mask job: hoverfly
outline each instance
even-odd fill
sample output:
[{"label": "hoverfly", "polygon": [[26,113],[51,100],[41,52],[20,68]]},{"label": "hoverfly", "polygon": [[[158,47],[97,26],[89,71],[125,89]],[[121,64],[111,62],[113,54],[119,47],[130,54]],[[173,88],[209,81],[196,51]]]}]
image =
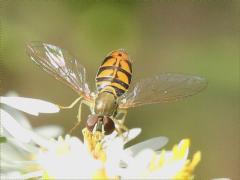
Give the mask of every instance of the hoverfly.
[{"label": "hoverfly", "polygon": [[61,109],[70,108],[79,102],[78,121],[77,125],[75,127],[81,122],[81,105],[84,104],[89,106],[91,113],[86,123],[86,127],[91,131],[100,131],[107,135],[112,133],[115,129],[119,131],[128,129],[124,125],[124,121],[127,113],[127,109],[147,104],[160,103],[179,100],[195,94],[201,91],[206,87],[207,83],[203,77],[173,73],[165,73],[157,75],[151,78],[143,79],[129,87],[132,76],[132,63],[128,54],[128,53],[121,49],[112,52],[107,55],[98,70],[95,81],[96,83],[96,93],[91,92],[86,80],[86,70],[78,61],[75,57],[70,54],[65,50],[50,44],[39,42],[32,42],[27,47],[27,52],[31,59],[44,70],[59,80],[70,86],[73,90],[77,92],[80,97],[75,100],[70,106],[66,107],[59,106]]}]

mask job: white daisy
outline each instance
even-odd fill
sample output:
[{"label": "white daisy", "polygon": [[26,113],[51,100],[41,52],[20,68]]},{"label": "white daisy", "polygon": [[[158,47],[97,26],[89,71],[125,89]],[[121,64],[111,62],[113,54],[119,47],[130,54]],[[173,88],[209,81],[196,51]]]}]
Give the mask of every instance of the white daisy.
[{"label": "white daisy", "polygon": [[41,176],[42,171],[39,171],[38,164],[32,157],[38,152],[40,144],[43,147],[49,144],[47,139],[57,137],[63,133],[63,128],[54,125],[48,126],[44,126],[37,128],[32,128],[30,124],[25,117],[21,114],[12,110],[11,111],[14,115],[15,118],[7,112],[1,109],[0,108],[1,130],[1,137],[6,140],[1,143],[1,171],[0,176],[1,174],[1,179],[27,179],[32,177]]},{"label": "white daisy", "polygon": [[[84,142],[76,137],[72,137],[67,134],[64,138],[60,136],[56,139],[48,137],[54,135],[60,135],[61,130],[55,127],[55,133],[51,134],[53,127],[48,129],[44,128],[39,128],[35,130],[31,129],[31,125],[24,118],[1,109],[1,125],[2,129],[1,136],[6,137],[6,142],[1,144],[1,179],[27,179],[31,178],[56,179],[125,179],[133,178],[136,179],[189,179],[193,178],[193,170],[199,162],[201,158],[201,153],[197,152],[194,156],[192,161],[188,160],[188,156],[190,141],[187,139],[182,140],[178,145],[175,145],[171,151],[158,150],[168,142],[167,137],[157,137],[140,143],[127,148],[125,148],[125,144],[140,134],[141,129],[137,128],[133,129],[119,137],[115,131],[110,136],[105,136],[99,132],[94,133],[90,132],[85,128],[83,130]],[[48,110],[52,108],[52,103],[46,103],[44,108],[37,109],[32,108],[39,100],[32,99],[28,101],[32,106],[29,111],[25,103],[24,108],[9,103],[8,99],[4,98],[4,103],[29,113],[36,115],[43,112],[56,112],[56,108],[53,110]],[[18,103],[22,100],[26,99],[19,98]]]}]

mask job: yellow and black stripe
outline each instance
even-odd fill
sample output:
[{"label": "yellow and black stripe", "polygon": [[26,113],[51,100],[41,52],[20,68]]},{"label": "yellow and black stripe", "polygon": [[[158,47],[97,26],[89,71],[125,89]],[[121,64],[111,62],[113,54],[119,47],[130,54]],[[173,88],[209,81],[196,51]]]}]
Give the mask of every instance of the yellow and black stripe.
[{"label": "yellow and black stripe", "polygon": [[118,97],[125,93],[128,89],[131,82],[132,72],[132,65],[127,54],[127,53],[122,50],[118,50],[113,52],[108,56],[105,58],[101,66],[100,67],[96,76],[96,84],[98,92],[103,92],[103,91],[111,93]]}]

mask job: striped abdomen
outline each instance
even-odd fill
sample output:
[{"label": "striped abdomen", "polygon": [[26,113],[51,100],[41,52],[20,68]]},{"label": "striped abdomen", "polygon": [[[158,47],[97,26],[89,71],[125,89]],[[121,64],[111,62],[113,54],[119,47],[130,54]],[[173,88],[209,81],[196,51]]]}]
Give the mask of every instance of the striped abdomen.
[{"label": "striped abdomen", "polygon": [[129,87],[131,81],[132,73],[132,66],[128,56],[127,53],[122,50],[113,51],[110,55],[105,58],[101,66],[100,67],[96,76],[96,84],[98,92],[101,92],[106,91],[112,93],[116,96],[118,97],[125,93]]}]

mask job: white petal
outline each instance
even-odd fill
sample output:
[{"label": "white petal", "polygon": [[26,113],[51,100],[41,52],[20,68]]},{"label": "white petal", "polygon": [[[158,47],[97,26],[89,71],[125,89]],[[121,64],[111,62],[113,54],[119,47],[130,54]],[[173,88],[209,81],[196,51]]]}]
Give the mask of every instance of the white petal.
[{"label": "white petal", "polygon": [[23,160],[28,157],[27,156],[28,153],[24,152],[22,154],[22,150],[19,148],[12,145],[8,143],[3,143],[5,144],[1,144],[1,161],[4,160],[10,161],[17,160]]},{"label": "white petal", "polygon": [[[173,151],[166,151],[165,156],[165,162],[163,166],[161,167],[161,171],[158,171],[150,174],[148,178],[152,178],[151,179],[156,177],[160,177],[165,179],[169,179],[173,177],[180,171],[181,171],[185,164],[187,160],[188,152],[189,154],[189,149],[187,149],[184,155],[181,159],[172,161],[173,157],[174,159],[174,155]],[[183,143],[183,140],[178,144],[178,148],[182,148],[181,147]]]},{"label": "white petal", "polygon": [[18,149],[19,152],[20,150],[20,149],[25,151],[32,154],[36,154],[39,150],[36,146],[30,143],[23,143],[13,138],[7,138],[7,142],[8,142],[10,143]]},{"label": "white petal", "polygon": [[163,166],[160,171],[157,171],[152,173],[147,177],[151,179],[158,177],[156,178],[170,179],[176,175],[184,166],[185,163],[187,163],[183,160],[178,160],[180,161],[174,161],[173,163],[166,165]]},{"label": "white petal", "polygon": [[[20,178],[21,174],[22,173],[18,171],[20,170],[13,169],[12,170],[10,169],[5,171],[7,172],[3,171],[5,170],[4,168],[2,172],[1,170],[0,177],[0,179],[3,180],[8,180],[12,179],[10,180],[16,179],[16,176],[18,180],[20,180],[24,178]],[[9,171],[10,170],[12,171]]]},{"label": "white petal", "polygon": [[143,150],[135,156],[135,162],[136,164],[140,164],[142,165],[138,167],[142,167],[146,168],[149,164],[152,159],[152,157],[154,153],[154,151],[150,149],[147,149],[147,148]]},{"label": "white petal", "polygon": [[23,174],[18,171],[14,171],[16,172],[12,172],[1,175],[1,179],[7,179],[5,180],[9,179],[10,180],[10,179],[15,180],[13,179],[18,180],[24,180],[38,177],[42,176],[43,172],[41,171],[37,171],[29,173]]},{"label": "white petal", "polygon": [[48,148],[48,149],[53,147],[55,144],[55,142],[51,141],[48,140],[43,137],[42,137],[37,134],[33,132],[29,131],[30,137],[31,135],[31,140],[36,144],[42,147]]},{"label": "white petal", "polygon": [[134,159],[134,161],[128,162],[128,166],[125,171],[122,172],[122,178],[125,179],[145,179],[142,177],[145,172],[148,168],[148,166],[152,158],[152,155],[155,153],[150,149],[145,149],[138,153]]},{"label": "white petal", "polygon": [[[12,108],[10,108],[6,107],[8,111],[20,124],[23,127],[29,129],[33,128],[32,127],[27,118],[20,112]],[[13,91],[9,91],[6,95],[8,97],[18,97],[18,94],[17,93]],[[1,104],[1,100],[2,100],[0,96],[0,102]]]},{"label": "white petal", "polygon": [[123,135],[123,138],[127,136],[127,137],[128,138],[124,139],[124,142],[125,144],[138,136],[141,132],[141,128],[132,128],[134,129],[130,129],[127,133],[126,131]]},{"label": "white petal", "polygon": [[22,175],[23,178],[26,179],[30,179],[34,178],[34,179],[38,177],[42,177],[43,173],[43,171],[36,171],[28,173]]},{"label": "white petal", "polygon": [[[188,147],[183,158],[184,160],[188,160],[187,159],[189,152],[189,147]],[[178,143],[178,148],[181,148],[182,145],[184,140],[181,140],[179,144]]]},{"label": "white petal", "polygon": [[[11,135],[4,129],[3,129],[2,125],[0,128],[0,132],[1,136],[3,136],[7,138],[7,137],[11,137]],[[1,122],[0,124],[1,126]]]},{"label": "white petal", "polygon": [[[62,138],[62,140],[58,140],[57,145],[47,151],[44,151],[37,156],[37,158],[41,166],[42,167],[47,170],[50,176],[54,176],[56,180],[57,179],[90,179],[96,169],[98,169],[102,167],[102,162],[94,159],[81,141],[77,138],[76,137],[72,137],[70,138],[66,137],[64,142]],[[70,145],[68,150],[67,152],[60,155],[56,153],[56,149],[58,149],[58,145],[62,146],[61,145],[62,143],[66,145]],[[72,167],[70,168],[65,168],[67,167]]]},{"label": "white petal", "polygon": [[127,153],[128,153],[133,156],[134,156],[142,150],[146,148],[154,150],[158,150],[167,144],[168,140],[168,138],[166,137],[154,137],[156,138],[152,138],[143,142],[136,144],[125,149]]},{"label": "white petal", "polygon": [[59,136],[63,134],[63,128],[59,126],[53,125],[49,125],[47,126],[46,126],[34,128],[34,132],[46,138],[54,138]]},{"label": "white petal", "polygon": [[6,165],[17,168],[22,168],[22,169],[26,168],[30,168],[32,166],[33,168],[33,166],[37,167],[35,166],[39,165],[37,161],[33,160],[25,160],[21,161],[23,160],[18,161],[14,160],[10,161],[4,160],[3,161],[5,164]]},{"label": "white petal", "polygon": [[21,141],[26,143],[30,141],[31,139],[29,132],[25,129],[21,127],[17,121],[9,114],[5,111],[1,109],[0,108],[1,125],[5,130],[15,138]]},{"label": "white petal", "polygon": [[6,112],[10,112],[8,113],[11,114],[12,118],[13,116],[15,120],[23,127],[28,129],[32,129],[32,127],[30,123],[26,117],[24,116],[22,112],[19,112],[19,111],[8,106],[5,106],[4,109],[8,111]]},{"label": "white petal", "polygon": [[1,126],[12,136],[16,139],[24,143],[29,143],[31,140],[37,144],[43,147],[51,147],[53,144],[49,141],[48,141],[31,131],[27,129],[22,128],[16,120],[9,114],[5,111],[1,109],[0,110]]},{"label": "white petal", "polygon": [[0,97],[0,103],[2,103],[17,109],[22,111],[36,116],[40,114],[38,113],[55,113],[60,111],[58,110],[60,110],[58,106],[49,102],[38,99],[27,98],[21,97]]},{"label": "white petal", "polygon": [[24,167],[20,164],[16,164],[8,162],[6,162],[3,160],[1,160],[1,169],[4,171],[11,171],[16,170],[21,171],[23,168]]},{"label": "white petal", "polygon": [[128,132],[124,132],[121,136],[118,136],[118,133],[115,131],[111,134],[104,137],[104,148],[106,144],[108,146],[111,142],[116,140],[117,139],[121,139],[121,141],[125,144],[138,136],[141,132],[141,128],[132,128],[134,129],[130,129]]},{"label": "white petal", "polygon": [[160,177],[164,179],[170,179],[175,176],[176,176],[177,173],[181,171],[186,163],[188,152],[188,150],[185,154],[184,158],[180,159],[181,160],[176,160],[172,161],[173,156],[174,156],[172,151],[167,151],[165,155],[165,162],[163,166],[162,166],[160,171],[157,171],[152,173],[147,177],[151,179],[158,177],[159,179]]}]

